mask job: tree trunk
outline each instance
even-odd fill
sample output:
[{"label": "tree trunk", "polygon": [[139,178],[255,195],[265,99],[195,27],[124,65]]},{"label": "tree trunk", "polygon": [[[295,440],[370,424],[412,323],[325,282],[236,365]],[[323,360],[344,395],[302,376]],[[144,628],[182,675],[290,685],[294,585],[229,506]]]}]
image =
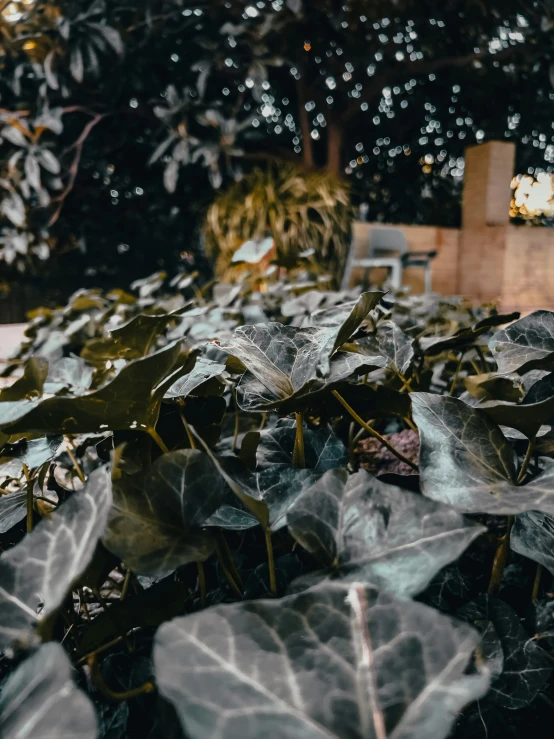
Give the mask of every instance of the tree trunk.
[{"label": "tree trunk", "polygon": [[309,114],[306,108],[306,93],[304,84],[301,80],[298,86],[299,116],[302,138],[302,142],[303,164],[306,169],[314,169],[314,162]]},{"label": "tree trunk", "polygon": [[327,170],[336,176],[340,176],[342,169],[342,160],[341,162],[343,130],[340,122],[329,118],[327,128]]}]

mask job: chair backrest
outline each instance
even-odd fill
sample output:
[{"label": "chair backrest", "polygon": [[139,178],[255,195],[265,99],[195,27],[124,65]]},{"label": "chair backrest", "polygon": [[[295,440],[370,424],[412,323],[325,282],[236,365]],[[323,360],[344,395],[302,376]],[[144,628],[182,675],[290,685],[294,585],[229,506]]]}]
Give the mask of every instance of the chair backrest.
[{"label": "chair backrest", "polygon": [[369,258],[374,258],[388,256],[401,256],[408,252],[408,242],[402,230],[398,228],[390,227],[376,227],[371,229],[370,235],[369,254]]}]

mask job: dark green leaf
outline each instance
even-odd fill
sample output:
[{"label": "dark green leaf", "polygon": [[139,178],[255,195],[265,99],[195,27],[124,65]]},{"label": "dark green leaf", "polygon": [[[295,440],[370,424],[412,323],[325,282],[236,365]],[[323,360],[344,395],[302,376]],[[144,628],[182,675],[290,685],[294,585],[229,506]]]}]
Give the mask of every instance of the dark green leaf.
[{"label": "dark green leaf", "polygon": [[545,514],[536,511],[532,511],[517,516],[512,529],[510,539],[510,545],[512,550],[540,564],[554,574],[554,518]]},{"label": "dark green leaf", "polygon": [[177,317],[169,314],[157,315],[139,314],[122,326],[111,331],[111,338],[97,339],[88,342],[81,353],[81,357],[95,363],[103,363],[110,360],[121,358],[129,360],[145,356],[155,347],[157,338],[163,334],[171,324],[175,323]]},{"label": "dark green leaf", "polygon": [[94,369],[79,357],[64,357],[52,363],[49,368],[45,390],[50,393],[58,393],[62,390],[67,390],[74,394],[82,394],[91,387]]},{"label": "dark green leaf", "polygon": [[515,372],[521,374],[527,370],[536,369],[554,370],[554,313],[543,310],[538,310],[494,334],[489,343],[489,347],[498,366],[498,371],[503,374]]},{"label": "dark green leaf", "polygon": [[8,433],[23,433],[31,431],[59,433],[80,433],[138,428],[143,429],[155,426],[159,412],[159,406],[166,382],[180,355],[180,343],[176,342],[153,354],[130,362],[108,384],[93,392],[79,397],[59,396],[42,400],[5,402],[0,404],[0,426]]},{"label": "dark green leaf", "polygon": [[[552,664],[546,653],[525,632],[516,613],[505,603],[500,600],[483,594],[473,602],[461,608],[455,615],[473,624],[485,634],[485,654],[492,658],[491,670],[493,677],[487,699],[511,710],[523,708],[529,704],[543,687],[552,672]],[[495,641],[500,643],[502,653],[499,660],[498,649],[490,649]],[[500,670],[494,669],[495,665],[500,666]]]},{"label": "dark green leaf", "polygon": [[394,739],[442,739],[448,735],[457,711],[486,692],[488,677],[481,675],[470,676],[463,673],[478,639],[476,632],[418,603],[399,601],[374,589],[334,583],[281,599],[220,606],[165,624],[157,633],[154,654],[156,681],[163,696],[174,704],[186,734],[193,739],[203,739],[208,736],[239,736],[245,739],[302,737],[306,739],[376,737],[376,721],[383,721],[382,734]]},{"label": "dark green leaf", "polygon": [[368,335],[360,340],[359,344],[362,352],[369,356],[382,356],[386,357],[388,365],[391,369],[404,375],[408,372],[414,357],[414,341],[395,324],[391,321],[386,321],[379,324],[376,332]]},{"label": "dark green leaf", "polygon": [[56,510],[51,520],[44,520],[16,546],[0,556],[0,648],[5,648],[15,641],[26,643],[32,639],[31,629],[40,621],[52,614],[61,604],[73,584],[86,568],[93,555],[97,541],[103,534],[112,500],[111,481],[106,468],[102,467],[92,473],[84,489],[74,495]]},{"label": "dark green leaf", "polygon": [[202,386],[214,378],[220,377],[225,370],[225,365],[203,357],[198,357],[191,371],[179,379],[169,387],[164,396],[165,399],[184,398],[191,394],[197,394],[202,391]]},{"label": "dark green leaf", "polygon": [[288,528],[295,539],[323,565],[349,581],[362,581],[374,584],[400,597],[409,597],[421,592],[440,569],[458,558],[471,542],[486,530],[467,521],[453,509],[397,487],[383,483],[362,470],[351,476],[344,470],[335,469],[328,472],[317,482],[299,496],[287,514]]},{"label": "dark green leaf", "polygon": [[23,662],[2,687],[0,698],[0,733],[3,739],[23,739],[27,737],[38,739],[94,739],[97,735],[97,720],[92,702],[74,683],[71,664],[62,647],[56,643],[49,643],[42,646],[30,657]]},{"label": "dark green leaf", "polygon": [[0,403],[7,402],[12,402],[35,399],[40,397],[43,391],[43,387],[48,373],[48,363],[46,359],[39,357],[32,357],[26,364],[23,375],[11,385],[5,388],[0,391]]},{"label": "dark green leaf", "polygon": [[205,560],[213,551],[213,537],[201,529],[223,501],[225,485],[208,456],[199,450],[187,449],[164,454],[145,472],[130,476],[124,476],[114,482],[114,500],[103,542],[106,547],[124,561],[126,566],[137,574],[152,575],[165,573],[189,562]]}]

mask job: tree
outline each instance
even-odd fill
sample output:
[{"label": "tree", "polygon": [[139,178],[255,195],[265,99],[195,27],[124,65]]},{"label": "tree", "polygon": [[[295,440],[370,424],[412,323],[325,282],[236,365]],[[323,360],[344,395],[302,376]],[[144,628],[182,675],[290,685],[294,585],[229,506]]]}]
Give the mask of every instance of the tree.
[{"label": "tree", "polygon": [[[307,168],[324,167],[352,178],[356,198],[369,200],[371,219],[456,224],[459,212],[457,198],[463,174],[463,150],[469,144],[498,137],[518,141],[520,170],[535,173],[554,164],[551,75],[553,11],[551,0],[272,0],[158,0],[147,2],[60,0],[56,5],[38,0],[14,0],[2,4],[1,144],[1,256],[5,265],[26,269],[52,252],[63,257],[63,276],[57,279],[65,290],[72,270],[81,280],[118,282],[173,263],[196,249],[189,237],[216,189],[263,160],[292,161]],[[40,267],[41,274],[51,268],[52,283],[60,273],[58,260]]]}]

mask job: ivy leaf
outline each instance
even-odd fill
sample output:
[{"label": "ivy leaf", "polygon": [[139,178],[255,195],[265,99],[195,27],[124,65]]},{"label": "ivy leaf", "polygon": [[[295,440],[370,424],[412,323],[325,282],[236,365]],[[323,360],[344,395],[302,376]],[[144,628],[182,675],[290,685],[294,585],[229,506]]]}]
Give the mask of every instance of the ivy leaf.
[{"label": "ivy leaf", "polygon": [[459,329],[454,335],[446,337],[424,337],[419,339],[418,343],[426,355],[435,356],[445,351],[456,349],[461,350],[476,344],[479,337],[486,333],[493,327],[509,323],[519,318],[520,313],[516,312],[509,314],[495,314],[477,322],[472,326]]},{"label": "ivy leaf", "polygon": [[465,513],[515,514],[530,510],[538,510],[554,514],[554,464],[547,460],[543,471],[526,485],[516,485],[515,452],[499,428],[484,411],[474,408],[455,398],[424,393],[411,393],[413,417],[419,429],[421,442],[420,463],[420,478],[423,495],[448,504]]},{"label": "ivy leaf", "polygon": [[155,315],[139,314],[123,325],[110,331],[110,338],[95,339],[87,343],[81,352],[81,357],[97,364],[103,364],[107,361],[122,358],[128,360],[146,356],[155,344],[157,338],[165,333],[169,325],[175,323],[177,317],[171,314]]},{"label": "ivy leaf", "polygon": [[208,456],[199,450],[188,449],[163,454],[146,472],[114,480],[114,502],[103,541],[104,545],[121,559],[134,572],[144,575],[163,574],[189,562],[204,561],[213,552],[213,541],[211,535],[201,529],[223,501],[225,485]]},{"label": "ivy leaf", "polygon": [[177,380],[169,388],[164,395],[164,399],[169,399],[184,398],[191,394],[197,394],[202,391],[202,386],[211,380],[220,377],[225,371],[225,365],[210,359],[202,357],[198,357],[192,369],[185,375]]},{"label": "ivy leaf", "polygon": [[94,392],[77,397],[67,396],[58,396],[41,400],[8,402],[0,403],[0,428],[10,434],[31,432],[76,433],[98,432],[106,429],[115,430],[155,427],[159,413],[159,406],[168,381],[180,355],[180,342],[174,342],[163,349],[146,357],[129,362],[110,382]]},{"label": "ivy leaf", "polygon": [[402,331],[396,324],[391,321],[386,321],[379,324],[376,332],[365,337],[359,342],[361,350],[364,354],[371,355],[383,355],[388,361],[388,366],[395,371],[403,375],[407,373],[414,358],[414,340]]},{"label": "ivy leaf", "polygon": [[4,388],[0,392],[0,403],[5,402],[34,399],[42,396],[44,384],[48,373],[48,363],[46,359],[39,357],[32,357],[26,364],[24,370],[23,375],[12,384]]},{"label": "ivy leaf", "polygon": [[541,427],[549,423],[554,416],[554,394],[537,402],[532,402],[534,394],[530,393],[522,402],[517,404],[501,401],[491,401],[483,403],[479,406],[496,423],[501,426],[506,426],[518,430],[530,439],[535,436]]},{"label": "ivy leaf", "polygon": [[92,472],[84,489],[76,493],[57,509],[50,520],[43,519],[35,529],[18,544],[0,556],[0,649],[4,649],[15,641],[26,643],[32,640],[30,630],[54,612],[60,606],[71,587],[86,568],[93,556],[97,542],[104,530],[112,500],[111,481],[106,468],[102,467]]},{"label": "ivy leaf", "polygon": [[359,353],[341,351],[331,358],[329,365],[329,375],[325,378],[313,376],[305,385],[287,395],[277,399],[275,393],[267,388],[267,384],[260,381],[250,372],[246,372],[241,379],[237,387],[238,405],[245,411],[250,412],[269,410],[278,410],[283,413],[305,410],[320,401],[322,393],[346,381],[354,375],[367,372],[376,368],[385,366],[386,360],[382,357],[367,357]]},{"label": "ivy leaf", "polygon": [[475,625],[485,634],[486,644],[491,645],[495,640],[501,646],[501,653],[499,661],[497,650],[486,649],[485,654],[493,655],[494,661],[501,668],[494,671],[487,699],[503,707],[514,710],[523,708],[531,703],[546,683],[552,671],[552,664],[547,654],[525,632],[516,613],[504,601],[483,594],[474,601],[459,609],[456,616]]},{"label": "ivy leaf", "polygon": [[[256,451],[256,470],[259,472],[272,469],[291,466],[296,434],[295,423],[287,418],[279,421],[275,427],[259,432],[259,439]],[[325,429],[314,430],[304,427],[305,467],[321,473],[333,468],[344,466],[348,460],[348,455],[343,443],[335,434]]]},{"label": "ivy leaf", "polygon": [[94,370],[91,366],[87,365],[85,361],[78,357],[64,357],[50,364],[45,384],[45,391],[54,394],[66,390],[74,394],[80,395],[89,389],[92,383]]},{"label": "ivy leaf", "polygon": [[8,444],[3,448],[2,452],[4,456],[14,458],[27,465],[29,469],[33,470],[39,468],[45,463],[53,459],[58,451],[63,440],[61,436],[58,435],[54,436],[48,436],[36,439],[27,440],[23,439],[12,445]]},{"label": "ivy leaf", "polygon": [[539,310],[513,323],[506,328],[494,334],[489,343],[489,347],[498,366],[498,371],[502,374],[508,374],[514,372],[522,373],[532,369],[554,370],[554,312]]},{"label": "ivy leaf", "polygon": [[[300,329],[278,323],[258,324],[236,328],[229,343],[221,345],[221,349],[240,360],[249,372],[241,383],[243,393],[248,400],[242,405],[247,409],[277,407],[297,394],[306,393],[310,384],[314,385],[318,378],[328,378],[332,381],[339,381],[338,375],[332,380],[331,358],[357,329],[369,311],[378,301],[382,294],[364,293],[350,309],[346,318],[341,315],[341,322],[333,325]],[[357,359],[357,366],[361,366],[365,360],[353,354]],[[341,379],[345,372],[343,367],[339,372]],[[251,382],[254,377],[256,382]]]},{"label": "ivy leaf", "polygon": [[376,736],[376,722],[389,739],[441,739],[448,735],[457,711],[486,692],[488,678],[484,675],[465,675],[465,668],[478,639],[476,632],[420,604],[398,600],[375,589],[333,583],[278,600],[262,600],[217,607],[164,624],[156,634],[154,651],[155,679],[162,695],[174,705],[186,734],[193,739],[209,736],[239,736],[249,739],[267,736],[315,738]]},{"label": "ivy leaf", "polygon": [[42,646],[30,657],[23,662],[4,684],[0,696],[0,733],[3,739],[21,739],[31,736],[35,739],[51,739],[55,736],[59,739],[95,739],[98,734],[96,715],[92,702],[74,683],[71,664],[62,646],[54,642]]},{"label": "ivy leaf", "polygon": [[511,531],[510,544],[512,550],[540,564],[554,574],[554,518],[545,514],[536,511],[532,511],[517,516]]},{"label": "ivy leaf", "polygon": [[0,533],[5,533],[25,517],[26,513],[27,490],[16,490],[9,494],[0,496]]},{"label": "ivy leaf", "polygon": [[[486,530],[482,527],[471,524],[453,509],[397,487],[383,483],[362,470],[352,476],[344,469],[334,469],[326,473],[315,484],[300,495],[286,515],[290,534],[328,570],[315,576],[337,575],[350,581],[358,580],[372,583],[400,597],[411,597],[424,590],[439,570],[459,557],[474,539]],[[314,582],[314,574],[307,576],[307,582]]]},{"label": "ivy leaf", "polygon": [[[253,474],[234,457],[221,458],[219,462],[237,487],[247,492],[251,499],[262,501],[268,509],[269,521],[272,531],[277,531],[286,525],[287,512],[304,489],[310,486],[327,470],[345,465],[348,460],[346,449],[336,435],[324,429],[318,430],[304,429],[305,469],[296,469],[292,467],[292,457],[296,435],[294,423],[288,420],[281,420],[275,428],[250,434],[251,438],[257,437],[257,446],[255,450],[256,466]],[[233,528],[238,530],[251,527],[252,523],[240,509],[235,509],[226,502],[225,509],[210,519],[210,525],[221,525],[226,522],[225,528]]]}]

